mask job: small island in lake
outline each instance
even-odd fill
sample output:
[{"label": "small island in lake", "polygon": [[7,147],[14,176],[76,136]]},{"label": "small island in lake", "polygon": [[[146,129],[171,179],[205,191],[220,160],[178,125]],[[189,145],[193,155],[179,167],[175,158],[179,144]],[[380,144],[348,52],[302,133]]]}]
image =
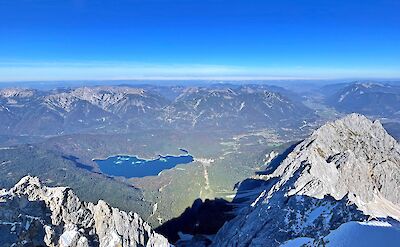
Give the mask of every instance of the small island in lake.
[{"label": "small island in lake", "polygon": [[102,173],[113,176],[122,176],[126,178],[141,177],[150,176],[154,176],[158,175],[162,171],[170,169],[180,164],[187,164],[193,162],[194,158],[186,151],[184,155],[176,156],[169,155],[165,156],[159,156],[158,158],[149,160],[141,159],[136,156],[118,155],[109,157],[106,159],[93,159],[98,165]]}]

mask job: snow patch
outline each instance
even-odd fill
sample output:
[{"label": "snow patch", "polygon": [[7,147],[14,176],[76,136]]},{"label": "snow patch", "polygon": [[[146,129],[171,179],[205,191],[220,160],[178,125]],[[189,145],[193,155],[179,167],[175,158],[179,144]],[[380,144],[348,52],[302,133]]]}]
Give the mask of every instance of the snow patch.
[{"label": "snow patch", "polygon": [[326,244],[327,242],[327,246],[341,246],[366,247],[385,246],[389,247],[393,246],[399,246],[400,240],[400,230],[398,226],[396,227],[392,226],[389,222],[381,221],[373,221],[369,222],[350,222],[342,224],[339,228],[333,231],[323,239]]},{"label": "snow patch", "polygon": [[311,238],[303,237],[298,237],[300,238],[297,238],[287,241],[281,245],[279,246],[284,247],[297,247],[309,244],[315,239]]},{"label": "snow patch", "polygon": [[60,247],[64,247],[71,246],[77,239],[79,232],[76,230],[68,230],[70,231],[65,231],[60,237],[59,241]]}]

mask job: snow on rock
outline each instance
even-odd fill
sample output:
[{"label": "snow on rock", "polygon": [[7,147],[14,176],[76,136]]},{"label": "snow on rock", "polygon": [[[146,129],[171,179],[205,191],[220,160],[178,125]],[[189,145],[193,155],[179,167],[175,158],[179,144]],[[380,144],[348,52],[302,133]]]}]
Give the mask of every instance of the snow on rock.
[{"label": "snow on rock", "polygon": [[279,155],[279,153],[274,151],[269,152],[271,153],[264,155],[266,156],[265,161],[265,163],[263,164],[267,165],[268,164],[275,158]]},{"label": "snow on rock", "polygon": [[224,225],[214,238],[213,246],[278,246],[292,239],[308,237],[319,240],[344,223],[351,221],[365,221],[371,218],[386,217],[400,219],[400,190],[396,189],[400,187],[400,145],[384,129],[378,121],[373,122],[358,114],[351,114],[343,118],[326,124],[317,130],[309,137],[295,147],[282,163],[268,174],[255,177],[267,181],[256,189],[262,191],[256,200],[250,203],[248,207],[239,211],[237,217]]},{"label": "snow on rock", "polygon": [[[311,137],[302,142],[268,178],[279,177],[280,181],[275,187],[277,188],[290,180],[295,173],[300,173],[294,185],[286,194],[291,195],[304,195],[320,199],[327,195],[332,195],[338,201],[348,195],[350,201],[356,204],[358,208],[369,215],[380,217],[390,216],[394,218],[400,219],[400,191],[391,189],[400,187],[400,146],[394,138],[389,135],[378,121],[372,122],[365,117],[357,114],[351,114],[344,118],[325,125],[314,132]],[[384,212],[375,209],[375,201],[384,198],[393,210],[388,210]]]},{"label": "snow on rock", "polygon": [[[80,232],[75,228],[76,229],[68,230],[64,231],[60,237],[59,240],[59,245],[60,247],[64,247],[83,246],[82,244],[86,242],[87,244],[87,240],[86,238],[81,236]],[[80,244],[82,245],[78,245],[78,242],[82,243]]]},{"label": "snow on rock", "polygon": [[326,246],[341,246],[364,247],[372,247],[381,246],[392,247],[396,247],[400,245],[400,228],[398,224],[392,225],[391,223],[383,221],[372,221],[370,222],[348,222],[343,224],[337,229],[333,231],[323,239],[323,242],[326,243]]},{"label": "snow on rock", "polygon": [[355,247],[374,247],[378,246],[395,247],[399,246],[400,240],[400,227],[398,222],[392,221],[378,221],[374,220],[363,222],[351,221],[341,225],[336,229],[330,232],[328,235],[321,239],[316,239],[304,237],[301,237],[289,240],[282,244],[281,247],[316,246],[320,246],[335,247],[339,246],[344,247],[348,246]]},{"label": "snow on rock", "polygon": [[30,97],[34,95],[35,91],[31,89],[19,88],[6,88],[4,89],[0,89],[0,97],[6,97],[4,98],[15,97],[19,97],[21,98]]},{"label": "snow on rock", "polygon": [[[114,87],[100,86],[98,87],[84,87],[78,88],[68,92],[64,92],[47,96],[45,100],[46,104],[52,107],[58,107],[63,109],[68,112],[71,110],[75,102],[79,100],[83,100],[88,102],[103,109],[103,110],[107,110],[114,105],[119,103],[129,95],[133,95],[141,97],[145,97],[145,89],[126,87]],[[131,102],[132,105],[137,106],[143,107],[143,101],[139,100],[134,100],[136,101]]]},{"label": "snow on rock", "polygon": [[293,247],[306,246],[311,243],[314,239],[305,237],[300,237],[298,238],[294,238],[296,239],[289,240],[282,244],[281,247]]}]

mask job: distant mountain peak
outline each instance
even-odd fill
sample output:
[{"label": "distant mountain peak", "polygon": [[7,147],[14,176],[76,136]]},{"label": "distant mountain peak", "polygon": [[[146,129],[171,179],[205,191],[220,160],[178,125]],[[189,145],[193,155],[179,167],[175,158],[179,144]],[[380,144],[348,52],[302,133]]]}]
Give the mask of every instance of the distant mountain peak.
[{"label": "distant mountain peak", "polygon": [[359,81],[360,82],[355,82],[354,85],[357,86],[365,88],[380,87],[389,86],[391,85],[387,85],[380,83],[376,82],[366,81],[365,82]]},{"label": "distant mountain peak", "polygon": [[3,97],[7,98],[10,97],[19,97],[23,98],[27,97],[31,97],[34,95],[35,91],[36,90],[31,89],[21,88],[6,88],[4,89],[0,89],[0,96]]},{"label": "distant mountain peak", "polygon": [[374,82],[356,82],[340,88],[326,99],[326,103],[334,107],[338,110],[346,113],[357,112],[370,116],[391,117],[400,111],[400,87],[396,85],[378,83]]}]

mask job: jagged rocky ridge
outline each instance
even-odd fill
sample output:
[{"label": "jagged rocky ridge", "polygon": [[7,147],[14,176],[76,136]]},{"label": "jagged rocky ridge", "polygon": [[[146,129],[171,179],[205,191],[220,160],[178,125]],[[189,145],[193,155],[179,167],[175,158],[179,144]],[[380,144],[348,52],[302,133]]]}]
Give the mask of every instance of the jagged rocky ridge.
[{"label": "jagged rocky ridge", "polygon": [[8,191],[4,190],[0,191],[0,246],[54,246],[67,247],[102,246],[106,247],[119,246],[169,246],[167,239],[153,231],[150,226],[135,213],[122,211],[111,207],[105,202],[101,200],[96,204],[80,201],[70,188],[64,187],[45,187],[36,177],[26,176],[19,181],[15,186]]},{"label": "jagged rocky ridge", "polygon": [[312,245],[323,244],[324,237],[344,223],[352,221],[366,221],[372,219],[391,218],[387,220],[400,220],[400,146],[384,129],[379,121],[372,122],[362,115],[352,114],[334,122],[328,123],[317,130],[309,137],[295,147],[282,163],[275,167],[270,167],[267,173],[256,178],[263,181],[262,193],[250,205],[239,210],[237,217],[224,225],[217,234],[213,242],[213,246],[278,246],[289,240],[304,237],[312,238],[307,244]]},{"label": "jagged rocky ridge", "polygon": [[243,128],[247,129],[284,126],[300,126],[304,124],[303,120],[311,119],[313,114],[310,110],[298,101],[294,101],[278,93],[274,92],[268,91],[261,87],[242,86],[238,88],[218,88],[214,89],[206,88],[187,88],[178,96],[174,102],[166,107],[162,117],[164,121],[182,128],[192,128],[196,127],[209,128],[218,128],[238,129]]},{"label": "jagged rocky ridge", "polygon": [[172,88],[150,87],[108,86],[95,86],[70,89],[59,89],[47,91],[28,89],[0,89],[0,119],[5,120],[0,123],[0,135],[54,135],[85,132],[117,133],[141,130],[156,129],[199,129],[238,130],[271,127],[297,127],[314,120],[315,114],[296,98],[290,98],[280,93],[269,91],[261,86],[248,87],[244,86],[233,88],[228,87],[218,88],[202,87]]}]

